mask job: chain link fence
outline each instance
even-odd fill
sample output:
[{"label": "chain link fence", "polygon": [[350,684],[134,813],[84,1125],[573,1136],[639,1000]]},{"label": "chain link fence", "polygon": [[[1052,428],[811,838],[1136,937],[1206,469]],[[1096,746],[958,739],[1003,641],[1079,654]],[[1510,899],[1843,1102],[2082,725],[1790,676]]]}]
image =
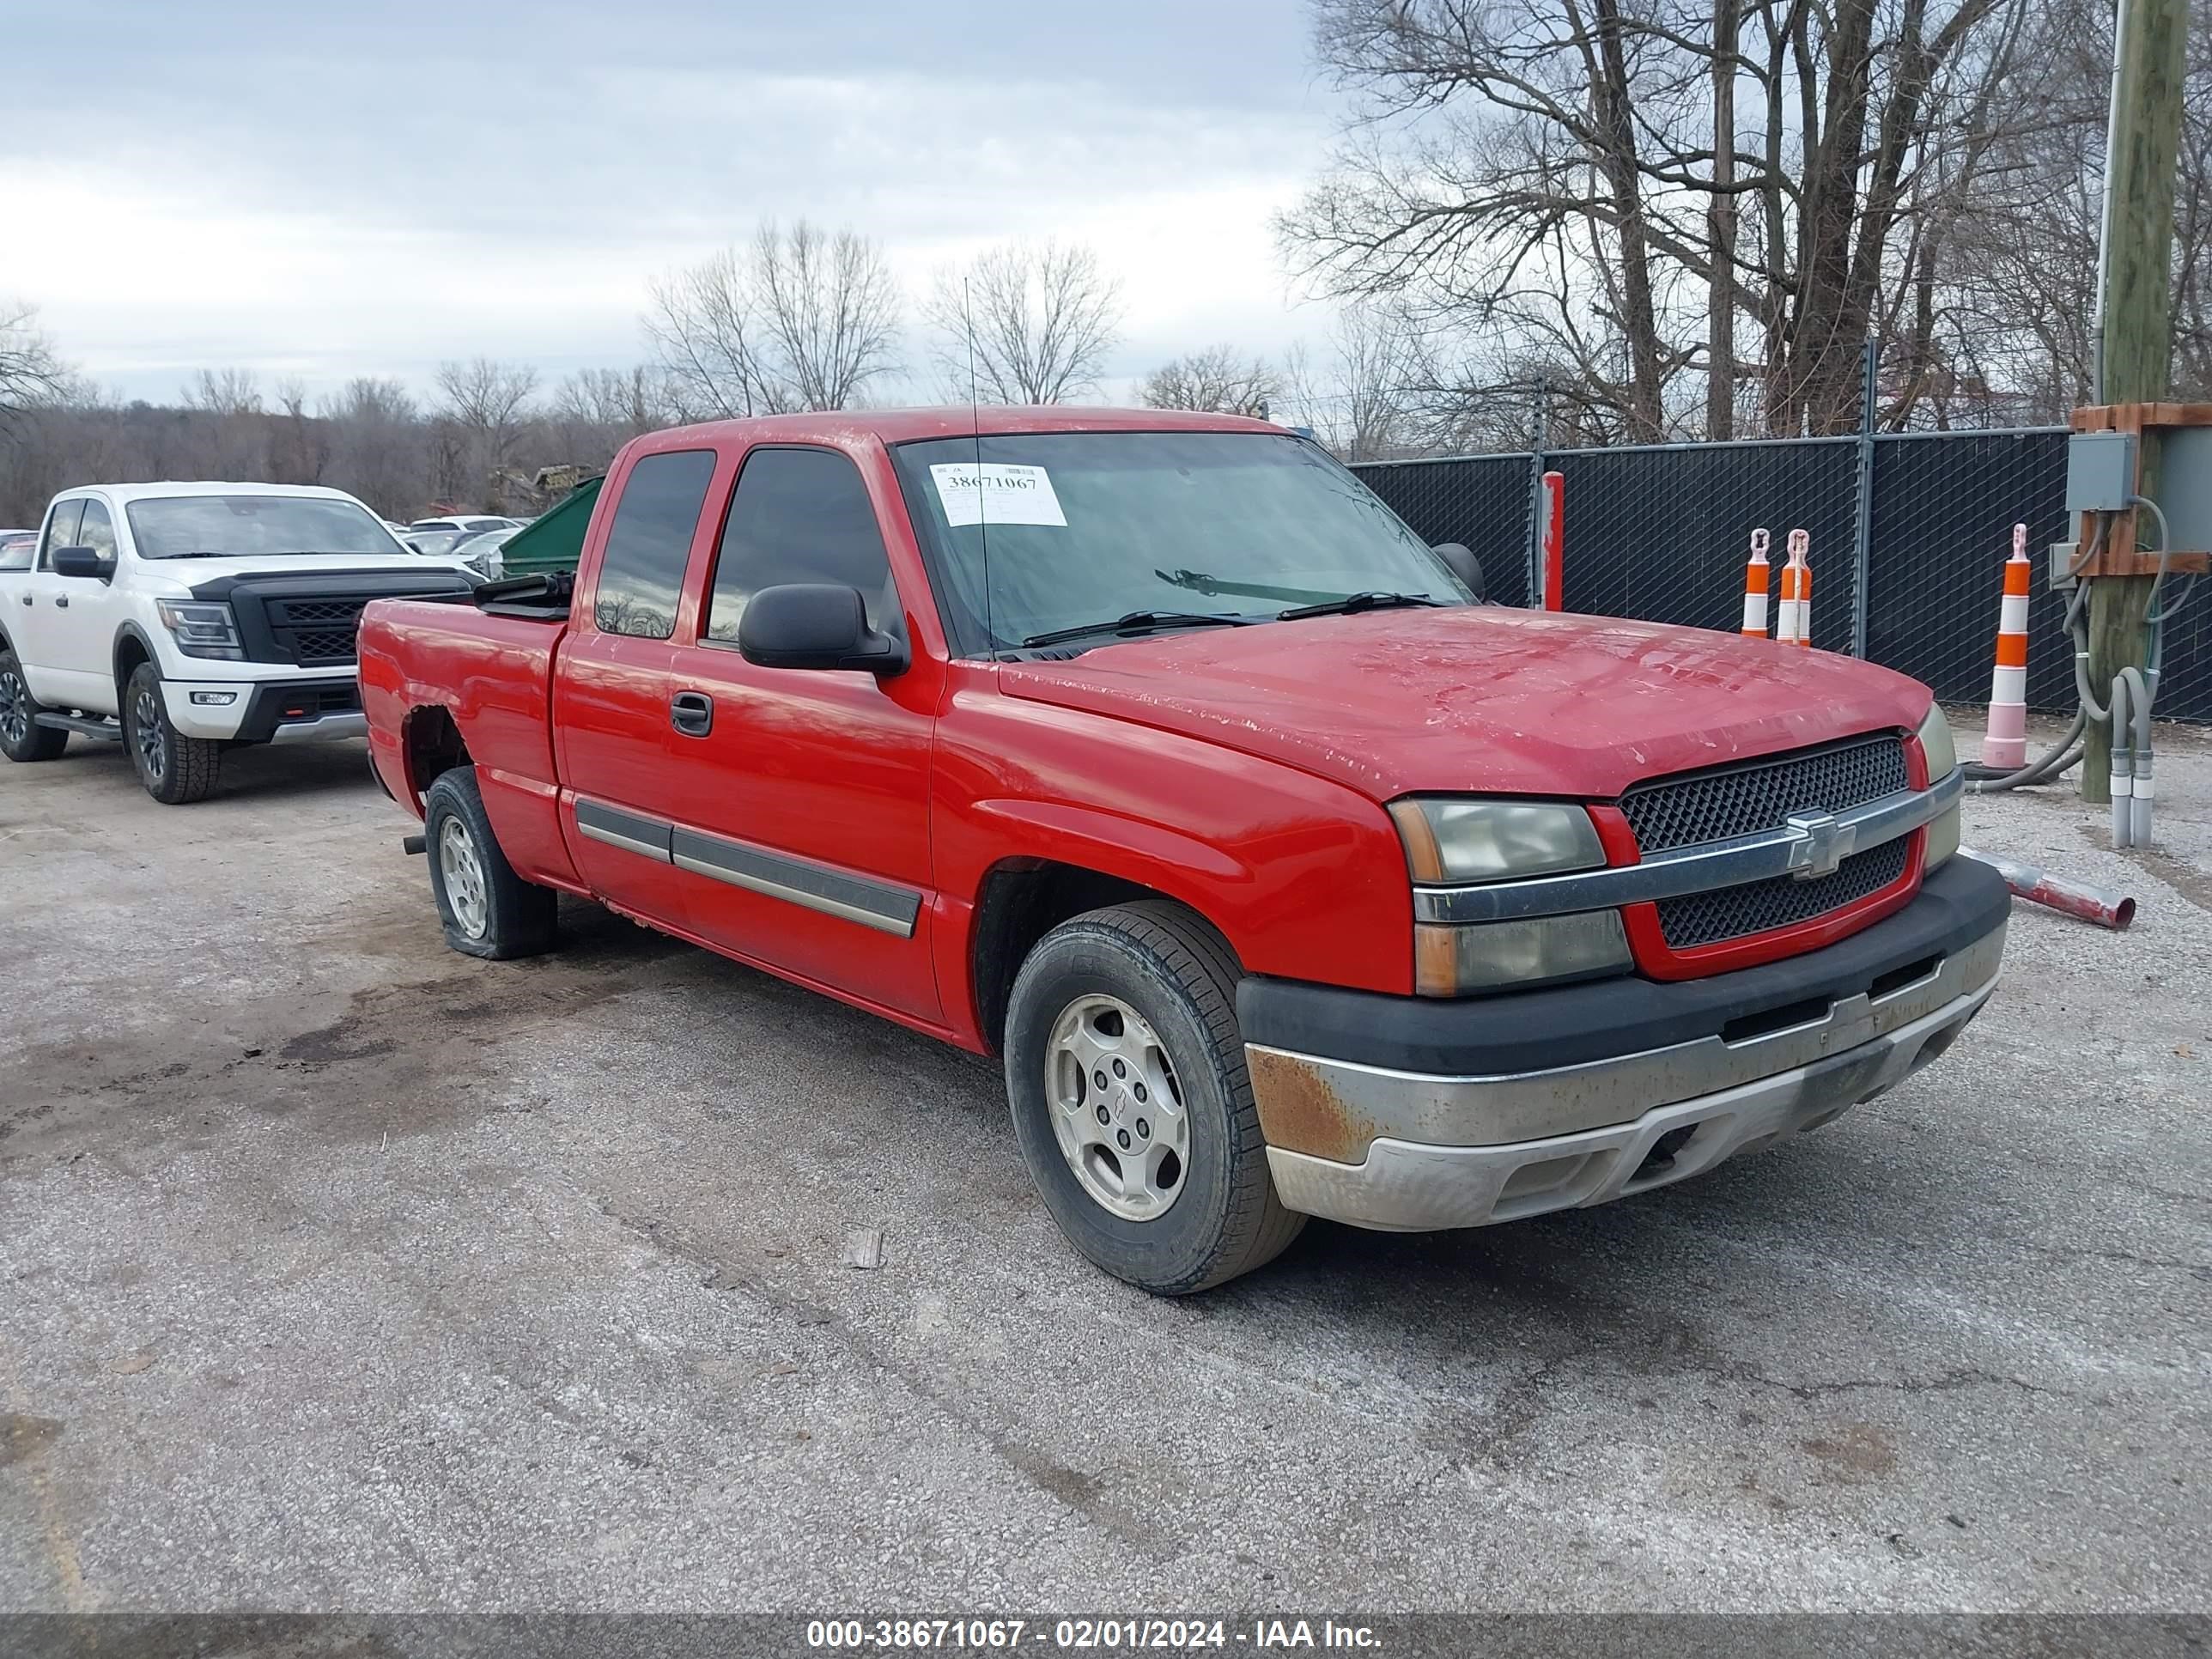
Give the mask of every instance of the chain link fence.
[{"label": "chain link fence", "polygon": [[[2067,431],[2056,428],[1572,450],[1362,464],[1353,470],[1425,540],[1464,543],[1480,556],[1493,601],[1524,606],[1540,591],[1541,473],[1548,468],[1564,475],[1564,608],[1731,631],[1738,629],[1751,529],[1770,529],[1776,597],[1790,529],[1809,532],[1814,644],[1894,667],[1929,684],[1944,701],[1976,703],[1987,699],[2002,578],[2014,522],[2025,522],[2035,570],[2030,614],[2029,702],[2039,709],[2069,714],[2075,703],[2072,648],[2063,632],[2063,599],[2048,587],[2048,545],[2071,534],[2063,507]],[[2212,721],[2212,597],[2189,602],[2167,626],[2159,715]],[[2184,586],[2173,579],[2164,593],[2170,604]]]}]

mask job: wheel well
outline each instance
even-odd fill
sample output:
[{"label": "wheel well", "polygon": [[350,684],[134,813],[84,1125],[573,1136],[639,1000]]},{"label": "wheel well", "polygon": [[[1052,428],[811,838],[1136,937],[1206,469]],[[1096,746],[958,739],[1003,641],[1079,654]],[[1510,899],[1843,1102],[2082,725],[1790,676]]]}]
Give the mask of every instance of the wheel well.
[{"label": "wheel well", "polygon": [[414,709],[404,726],[407,779],[418,797],[424,793],[441,773],[471,763],[466,746],[448,710],[441,706]]},{"label": "wheel well", "polygon": [[143,640],[135,633],[125,631],[117,640],[114,656],[114,678],[120,708],[122,694],[131,675],[140,665],[153,659],[153,654]]},{"label": "wheel well", "polygon": [[1012,985],[1024,961],[1038,941],[1058,924],[1091,910],[1136,900],[1171,898],[1157,889],[1080,866],[1040,860],[1013,860],[998,865],[987,876],[976,908],[972,947],[971,967],[979,1029],[992,1053],[1000,1050]]}]

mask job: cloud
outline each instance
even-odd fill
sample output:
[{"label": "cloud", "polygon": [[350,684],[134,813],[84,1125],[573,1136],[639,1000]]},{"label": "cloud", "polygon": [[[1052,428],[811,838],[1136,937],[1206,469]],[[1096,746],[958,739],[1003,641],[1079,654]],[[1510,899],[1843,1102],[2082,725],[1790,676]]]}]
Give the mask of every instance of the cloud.
[{"label": "cloud", "polygon": [[[394,3],[337,12],[232,0],[201,8],[89,7],[34,20],[18,47],[15,118],[0,133],[0,219],[33,231],[9,250],[7,285],[40,305],[64,351],[136,395],[168,396],[182,373],[208,363],[304,374],[318,388],[357,373],[392,373],[422,386],[439,358],[481,353],[530,359],[550,374],[638,356],[637,315],[652,276],[744,234],[763,216],[851,225],[884,240],[901,277],[917,291],[934,268],[1004,236],[1055,234],[1091,241],[1126,288],[1128,372],[1218,337],[1262,349],[1310,325],[1289,311],[1266,224],[1316,167],[1333,112],[1308,80],[1303,12],[1278,0],[1127,0],[1110,9],[991,3],[695,6]],[[96,52],[103,71],[96,110],[70,67]]]}]

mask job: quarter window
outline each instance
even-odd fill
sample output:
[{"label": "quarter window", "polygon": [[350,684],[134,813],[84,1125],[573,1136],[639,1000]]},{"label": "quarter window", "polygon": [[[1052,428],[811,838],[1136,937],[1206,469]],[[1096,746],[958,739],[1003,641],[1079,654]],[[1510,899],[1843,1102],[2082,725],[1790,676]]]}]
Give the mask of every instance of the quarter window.
[{"label": "quarter window", "polygon": [[848,458],[832,451],[806,448],[764,448],[750,453],[741,473],[718,552],[705,638],[734,643],[745,604],[760,589],[785,583],[829,583],[855,587],[863,594],[869,626],[880,627],[883,616],[898,611],[886,552],[873,508],[858,470]]},{"label": "quarter window", "polygon": [[671,638],[688,555],[715,465],[715,453],[702,450],[657,453],[642,458],[633,466],[623,485],[600,565],[594,608],[594,620],[600,632],[657,639]]}]

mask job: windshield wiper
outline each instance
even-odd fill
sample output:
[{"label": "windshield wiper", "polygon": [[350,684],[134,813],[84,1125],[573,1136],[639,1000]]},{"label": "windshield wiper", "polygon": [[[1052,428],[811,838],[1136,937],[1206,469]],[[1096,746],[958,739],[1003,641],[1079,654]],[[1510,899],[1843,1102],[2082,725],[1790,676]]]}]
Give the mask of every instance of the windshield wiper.
[{"label": "windshield wiper", "polygon": [[1411,606],[1434,607],[1441,603],[1425,593],[1407,593],[1365,590],[1338,599],[1285,610],[1278,613],[1278,620],[1291,620],[1334,615],[1348,615],[1376,609]]},{"label": "windshield wiper", "polygon": [[1164,628],[1199,626],[1249,626],[1249,620],[1237,615],[1143,611],[1127,613],[1115,620],[1091,623],[1049,631],[1028,637],[1022,641],[1024,648],[1038,647],[1099,634],[1145,631]]}]

